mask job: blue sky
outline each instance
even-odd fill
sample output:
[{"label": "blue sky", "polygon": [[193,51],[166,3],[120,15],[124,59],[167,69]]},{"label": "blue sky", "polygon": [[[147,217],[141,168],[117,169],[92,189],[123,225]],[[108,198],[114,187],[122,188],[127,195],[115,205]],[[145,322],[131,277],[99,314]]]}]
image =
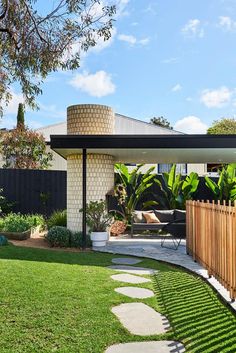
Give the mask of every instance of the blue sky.
[{"label": "blue sky", "polygon": [[[66,119],[66,107],[73,104],[87,103],[104,104],[111,106],[118,113],[147,121],[154,116],[165,116],[176,129],[189,133],[204,133],[207,126],[211,125],[213,121],[224,116],[234,117],[236,113],[236,0],[113,0],[118,3],[119,14],[114,25],[112,39],[105,43],[100,42],[96,48],[92,50],[83,57],[80,69],[73,72],[56,73],[49,76],[43,86],[43,94],[37,98],[41,109],[37,112],[27,111],[26,115],[27,123],[33,127],[38,127],[59,122]],[[13,100],[6,110],[1,126],[8,127],[14,125],[18,101],[22,99],[19,89],[14,87]]]}]

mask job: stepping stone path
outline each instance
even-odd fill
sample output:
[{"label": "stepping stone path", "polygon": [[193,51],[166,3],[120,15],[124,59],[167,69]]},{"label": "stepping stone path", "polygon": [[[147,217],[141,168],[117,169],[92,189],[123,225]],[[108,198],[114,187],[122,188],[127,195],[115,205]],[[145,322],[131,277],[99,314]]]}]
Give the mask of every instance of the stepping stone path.
[{"label": "stepping stone path", "polygon": [[[167,318],[154,310],[154,309],[143,303],[136,302],[119,305],[111,309],[112,311],[127,330],[134,335],[149,336],[164,333],[170,327]],[[181,343],[172,341],[150,341],[146,342],[136,342],[113,345],[106,350],[105,353],[175,353],[185,353],[185,348]],[[158,272],[157,270],[140,267],[129,266],[142,262],[142,260],[133,258],[115,258],[111,261],[117,265],[108,266],[110,269],[127,273],[122,274],[112,275],[111,278],[116,281],[133,284],[136,284],[150,282],[150,280],[141,276],[142,275],[152,275]],[[116,288],[115,291],[128,297],[142,299],[154,296],[154,292],[148,289],[130,286]]]},{"label": "stepping stone path", "polygon": [[145,268],[141,267],[137,267],[125,265],[112,265],[107,267],[113,270],[124,272],[132,274],[143,275],[151,275],[157,272],[156,270],[152,269]]},{"label": "stepping stone path", "polygon": [[162,315],[150,307],[145,304],[141,303],[126,303],[112,308],[112,312],[116,315],[125,328],[131,333],[137,335],[147,336],[152,335],[164,333],[166,332],[167,327],[169,327],[167,319]]},{"label": "stepping stone path", "polygon": [[112,261],[112,263],[116,264],[125,265],[134,265],[139,263],[143,261],[142,260],[134,258],[113,258]]},{"label": "stepping stone path", "polygon": [[133,298],[143,299],[152,297],[154,296],[154,292],[151,290],[143,288],[135,287],[119,287],[121,288],[116,288],[115,291],[119,293],[127,296]]},{"label": "stepping stone path", "polygon": [[111,278],[116,281],[128,283],[133,284],[140,284],[144,283],[151,282],[151,280],[143,277],[137,276],[130,274],[115,274],[117,275],[112,275]]},{"label": "stepping stone path", "polygon": [[121,344],[114,345],[108,348],[105,352],[106,353],[145,353],[184,353],[185,351],[184,346],[180,343],[172,341],[150,341],[148,342],[137,342]]}]

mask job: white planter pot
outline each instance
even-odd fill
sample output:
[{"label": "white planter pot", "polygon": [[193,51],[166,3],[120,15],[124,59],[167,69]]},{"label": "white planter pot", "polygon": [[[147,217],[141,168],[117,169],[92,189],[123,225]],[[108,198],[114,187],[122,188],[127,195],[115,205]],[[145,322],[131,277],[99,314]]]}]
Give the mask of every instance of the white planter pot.
[{"label": "white planter pot", "polygon": [[107,246],[106,245],[106,243],[108,239],[108,233],[106,232],[92,232],[90,236],[92,242],[92,246],[95,247]]}]

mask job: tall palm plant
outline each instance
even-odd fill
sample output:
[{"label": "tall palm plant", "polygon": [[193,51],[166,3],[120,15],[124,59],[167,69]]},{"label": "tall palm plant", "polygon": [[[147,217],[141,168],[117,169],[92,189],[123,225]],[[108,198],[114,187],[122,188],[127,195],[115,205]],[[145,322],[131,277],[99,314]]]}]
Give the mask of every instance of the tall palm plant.
[{"label": "tall palm plant", "polygon": [[[132,212],[136,209],[137,205],[150,191],[150,187],[153,185],[156,174],[152,172],[154,171],[155,167],[149,168],[143,175],[141,171],[142,164],[139,165],[130,172],[129,171],[127,166],[123,164],[115,164],[115,170],[118,174],[119,182],[116,186],[115,191],[115,196],[117,197],[118,203],[120,207],[120,211],[118,211],[122,216],[127,223],[129,223],[131,219]],[[157,202],[150,200],[142,204],[143,208],[146,208],[157,204]]]},{"label": "tall palm plant", "polygon": [[162,181],[155,178],[155,182],[159,187],[159,192],[155,196],[159,205],[165,209],[173,209],[177,208],[181,209],[185,209],[186,200],[191,199],[198,188],[199,182],[198,174],[193,172],[184,179],[181,174],[176,174],[176,164],[174,164],[171,169],[169,173],[163,173],[163,177]]},{"label": "tall palm plant", "polygon": [[236,163],[233,163],[223,167],[221,171],[219,171],[220,175],[220,176],[217,183],[207,176],[205,178],[206,186],[211,190],[214,200],[220,200],[221,202],[224,200],[229,201],[235,201],[236,199]]}]

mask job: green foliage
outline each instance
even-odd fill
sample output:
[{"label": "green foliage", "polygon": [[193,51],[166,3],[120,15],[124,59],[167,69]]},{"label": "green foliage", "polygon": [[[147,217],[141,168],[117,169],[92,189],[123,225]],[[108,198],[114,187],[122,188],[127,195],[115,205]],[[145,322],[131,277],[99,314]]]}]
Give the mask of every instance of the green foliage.
[{"label": "green foliage", "polygon": [[[127,167],[123,164],[115,164],[115,170],[118,174],[119,178],[119,182],[115,188],[115,196],[116,196],[121,210],[120,212],[123,218],[126,222],[130,223],[131,219],[132,213],[136,208],[137,204],[149,193],[149,189],[153,184],[156,176],[153,172],[155,167],[148,168],[148,171],[143,174],[140,170],[143,165],[139,165],[130,172]],[[158,203],[154,201],[149,201],[143,204],[143,208],[145,208],[156,205]]]},{"label": "green foliage", "polygon": [[52,247],[69,247],[70,245],[71,231],[64,227],[60,226],[55,226],[51,228],[50,228],[48,232],[45,237],[45,238]]},{"label": "green foliage", "polygon": [[0,226],[2,231],[9,232],[24,232],[30,229],[31,227],[31,221],[27,219],[27,216],[19,214],[19,213],[11,213],[2,219],[1,220]]},{"label": "green foliage", "polygon": [[150,124],[151,123],[165,128],[172,129],[174,128],[171,126],[169,121],[162,116],[158,117],[154,117],[150,120]]},{"label": "green foliage", "polygon": [[220,120],[214,121],[211,127],[207,129],[207,134],[236,134],[236,119],[234,118],[223,118]]},{"label": "green foliage", "polygon": [[12,1],[0,0],[0,111],[0,115],[2,114],[4,102],[8,103],[12,97],[11,85],[17,82],[21,87],[26,103],[32,108],[37,108],[35,101],[35,97],[42,93],[41,84],[50,73],[60,70],[74,70],[79,68],[81,56],[85,52],[90,48],[94,47],[99,40],[108,40],[111,36],[111,31],[113,22],[113,18],[116,10],[115,6],[103,5],[100,0],[57,0],[50,2],[48,1],[44,2],[49,4],[50,12],[46,12],[47,5],[40,11],[40,7],[37,0]]},{"label": "green foliage", "polygon": [[[70,242],[70,246],[73,247],[78,248],[82,248],[83,246],[82,232],[72,232],[71,235]],[[86,238],[86,247],[91,247],[92,245],[92,243],[89,235],[87,233]]]},{"label": "green foliage", "polygon": [[206,186],[211,190],[213,197],[215,201],[219,200],[222,202],[223,200],[228,201],[235,201],[236,199],[236,164],[234,163],[223,167],[221,171],[219,171],[220,176],[217,183],[215,183],[212,179],[207,176],[205,178]]},{"label": "green foliage", "polygon": [[42,230],[45,226],[45,221],[42,215],[34,214],[36,215],[23,215],[19,213],[11,213],[0,219],[0,230],[6,232],[23,232],[39,226],[40,226]]},{"label": "green foliage", "polygon": [[24,109],[24,105],[21,103],[20,102],[18,106],[17,121],[17,127],[20,128],[20,127],[23,128],[25,127]]},{"label": "green foliage", "polygon": [[65,210],[56,210],[58,211],[54,211],[47,221],[47,228],[49,229],[55,226],[59,226],[66,227],[67,225],[67,211]]},{"label": "green foliage", "polygon": [[[92,232],[105,232],[107,229],[111,224],[113,216],[112,215],[108,213],[107,208],[106,202],[102,200],[98,201],[90,201],[86,206],[86,220],[87,224]],[[82,208],[79,212],[83,212]]]},{"label": "green foliage", "polygon": [[3,189],[0,189],[0,213],[3,215],[5,215],[11,212],[13,207],[14,207],[15,203],[16,202],[9,202],[6,198],[6,197],[2,195],[3,191]]},{"label": "green foliage", "polygon": [[2,152],[4,164],[3,168],[31,169],[47,169],[50,165],[52,158],[52,153],[46,151],[46,143],[43,135],[37,132],[26,127],[24,128],[21,126],[4,133],[2,140]]},{"label": "green foliage", "polygon": [[176,208],[181,209],[185,209],[186,201],[192,199],[193,195],[197,190],[199,183],[198,173],[192,173],[188,176],[184,179],[183,179],[181,174],[176,174],[176,164],[174,164],[171,169],[169,173],[163,173],[163,177],[162,181],[155,179],[155,183],[159,186],[159,193],[154,197],[157,199],[158,203],[162,208],[167,209],[174,209]]}]

